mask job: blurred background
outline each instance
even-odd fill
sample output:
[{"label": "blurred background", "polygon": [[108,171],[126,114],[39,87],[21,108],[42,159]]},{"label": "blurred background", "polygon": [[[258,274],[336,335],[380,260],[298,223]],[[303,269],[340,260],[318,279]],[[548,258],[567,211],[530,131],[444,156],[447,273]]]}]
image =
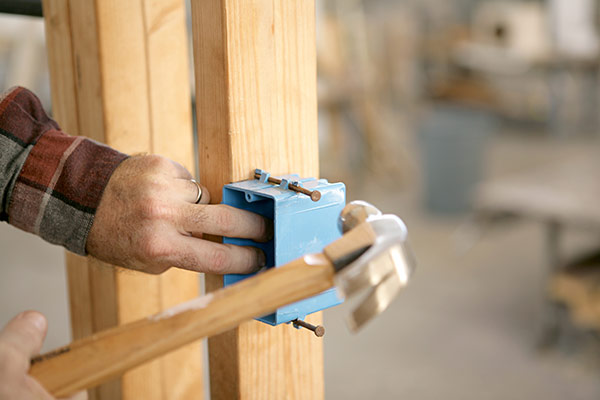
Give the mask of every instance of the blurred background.
[{"label": "blurred background", "polygon": [[[596,399],[600,397],[600,132],[599,7],[596,0],[317,0],[317,40],[321,177],[347,183],[349,199],[363,199],[405,219],[419,264],[412,283],[383,317],[376,320],[357,336],[351,336],[344,327],[342,309],[325,311],[325,379],[327,399],[566,399]],[[35,308],[49,316],[50,328],[45,350],[65,344],[70,339],[63,251],[2,223],[0,227],[0,324],[23,309]],[[0,91],[17,84],[33,89],[51,110],[42,20],[0,14]]]}]

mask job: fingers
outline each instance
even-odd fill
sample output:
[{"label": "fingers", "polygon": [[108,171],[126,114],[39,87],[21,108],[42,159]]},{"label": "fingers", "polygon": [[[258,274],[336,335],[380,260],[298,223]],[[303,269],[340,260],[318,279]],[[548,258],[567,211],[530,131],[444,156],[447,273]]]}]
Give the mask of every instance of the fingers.
[{"label": "fingers", "polygon": [[122,163],[121,164],[118,169],[127,170],[127,175],[140,176],[149,172],[163,174],[174,178],[185,179],[191,179],[192,177],[189,171],[179,163],[157,154],[139,154],[137,155],[133,155]]},{"label": "fingers", "polygon": [[33,356],[39,353],[47,330],[47,322],[45,317],[40,313],[33,311],[26,311],[19,314],[10,321],[8,323],[0,333],[0,340],[7,344],[19,352],[27,361]]},{"label": "fingers", "polygon": [[[173,191],[177,193],[179,198],[187,203],[196,204],[204,204],[208,204],[210,200],[210,193],[206,187],[198,183],[194,183],[194,181],[190,179],[175,179],[173,183]],[[200,201],[197,203],[196,202],[200,195]]]},{"label": "fingers", "polygon": [[193,179],[191,174],[184,166],[177,162],[169,159],[169,160],[173,165],[175,168],[176,178],[185,179],[190,180],[188,179]]},{"label": "fingers", "polygon": [[203,272],[217,274],[245,274],[254,272],[263,267],[266,261],[264,253],[259,249],[252,247],[247,247],[216,243],[191,237],[183,237],[178,240],[179,247],[174,252],[174,258],[170,263],[176,267],[199,272]]},{"label": "fingers", "polygon": [[209,192],[207,188],[205,186],[198,183],[198,185],[200,185],[201,192],[200,197],[201,195],[199,202],[195,203],[198,204],[209,204],[210,202],[211,197]]},{"label": "fingers", "polygon": [[2,352],[0,356],[0,397],[4,398],[3,394],[9,398],[50,400],[54,399],[36,380],[27,374],[30,364],[31,357],[39,353],[47,330],[47,321],[43,315],[34,311],[27,311],[19,314],[11,320],[7,324],[0,332],[0,341]]},{"label": "fingers", "polygon": [[252,239],[261,242],[269,241],[272,237],[272,224],[270,220],[256,214],[225,205],[188,205],[183,214],[182,227],[185,231],[194,234],[200,233],[237,238]]}]

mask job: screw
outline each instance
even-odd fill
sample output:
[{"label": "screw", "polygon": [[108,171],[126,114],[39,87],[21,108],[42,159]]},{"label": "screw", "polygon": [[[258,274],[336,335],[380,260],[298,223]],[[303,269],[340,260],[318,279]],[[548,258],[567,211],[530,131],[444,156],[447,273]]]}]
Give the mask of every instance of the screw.
[{"label": "screw", "polygon": [[325,329],[323,326],[319,325],[316,326],[301,320],[297,319],[292,321],[294,327],[302,327],[310,330],[314,332],[317,337],[323,337],[325,333]]},{"label": "screw", "polygon": [[[300,186],[296,183],[289,183],[288,186],[289,189],[309,196],[313,202],[319,201],[321,197],[321,193],[318,191],[311,191],[307,189]],[[282,180],[277,178],[269,177],[268,180],[269,183],[277,184],[281,184]],[[261,175],[256,173],[254,174],[255,179],[260,179]]]}]

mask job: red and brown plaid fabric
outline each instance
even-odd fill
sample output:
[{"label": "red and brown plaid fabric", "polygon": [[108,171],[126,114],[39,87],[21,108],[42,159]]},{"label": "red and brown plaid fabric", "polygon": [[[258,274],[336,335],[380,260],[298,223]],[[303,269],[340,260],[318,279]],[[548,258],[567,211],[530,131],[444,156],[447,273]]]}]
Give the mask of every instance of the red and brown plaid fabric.
[{"label": "red and brown plaid fabric", "polygon": [[83,137],[73,137],[62,132],[56,122],[49,118],[37,97],[29,90],[17,87],[0,96],[0,219],[28,232],[38,235],[48,242],[61,245],[73,252],[84,255],[87,237],[104,189],[115,169],[127,156],[99,143]]}]

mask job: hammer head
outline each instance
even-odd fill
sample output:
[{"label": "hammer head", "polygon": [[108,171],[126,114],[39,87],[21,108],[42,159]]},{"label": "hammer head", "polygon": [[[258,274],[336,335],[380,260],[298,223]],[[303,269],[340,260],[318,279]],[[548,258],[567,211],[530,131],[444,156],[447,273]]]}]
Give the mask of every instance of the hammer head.
[{"label": "hammer head", "polygon": [[401,290],[407,284],[416,265],[415,259],[407,240],[407,228],[403,221],[395,215],[383,215],[373,206],[364,202],[352,202],[344,209],[340,218],[342,226],[348,233],[344,236],[352,240],[353,244],[362,243],[362,251],[352,250],[355,256],[345,265],[337,267],[339,271],[336,275],[336,285],[345,298],[349,298],[362,293],[366,293],[358,305],[351,313],[348,319],[349,328],[354,332],[358,330],[370,320],[385,310]]}]

